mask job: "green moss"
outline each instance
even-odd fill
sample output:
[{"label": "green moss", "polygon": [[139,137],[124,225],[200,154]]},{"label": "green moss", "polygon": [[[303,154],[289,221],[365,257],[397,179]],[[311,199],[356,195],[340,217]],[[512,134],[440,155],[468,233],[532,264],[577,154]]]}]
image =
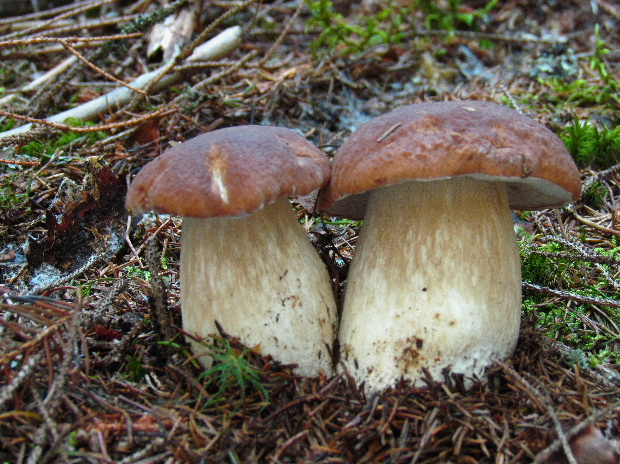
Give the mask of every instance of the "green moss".
[{"label": "green moss", "polygon": [[[376,45],[401,43],[407,31],[412,28],[417,14],[422,14],[425,20],[425,28],[455,32],[459,30],[479,30],[481,25],[488,22],[490,12],[497,4],[499,0],[491,0],[479,8],[462,8],[464,2],[460,0],[447,0],[446,4],[432,0],[415,0],[405,8],[395,4],[392,0],[386,2],[377,14],[364,15],[345,19],[343,15],[334,10],[332,0],[305,0],[311,10],[312,16],[307,23],[306,29],[320,31],[319,36],[310,46],[315,56],[325,49],[331,51],[337,48],[344,54],[359,54]],[[485,43],[484,47],[490,47],[490,43]]]},{"label": "green moss", "polygon": [[[615,308],[609,308],[602,304],[594,306],[581,302],[571,296],[580,296],[601,300],[620,300],[620,293],[615,283],[616,265],[603,262],[596,263],[580,258],[580,253],[561,243],[550,242],[540,246],[533,242],[521,243],[523,277],[525,281],[566,292],[566,297],[552,297],[533,291],[524,291],[522,308],[524,313],[535,316],[536,323],[546,335],[584,353],[584,357],[590,364],[604,362],[618,362],[620,355],[616,350],[617,338],[615,333],[606,327],[618,327],[620,323],[620,314]],[[617,259],[620,255],[619,239],[615,237],[610,239],[611,247],[599,248],[589,248],[588,255]],[[569,366],[575,364],[578,360],[564,359]],[[550,253],[547,257],[535,252]]]},{"label": "green moss", "polygon": [[522,103],[534,105],[538,109],[546,106],[555,114],[566,111],[576,112],[577,108],[591,107],[596,106],[600,115],[611,115],[614,119],[620,105],[620,83],[609,70],[604,58],[610,51],[605,42],[601,39],[598,24],[594,31],[596,38],[596,46],[589,58],[580,58],[581,63],[577,68],[589,68],[591,72],[587,76],[576,79],[572,77],[572,73],[556,75],[551,75],[546,78],[540,76],[536,79],[545,89],[535,95],[527,95],[522,98]]},{"label": "green moss", "polygon": [[572,286],[574,280],[573,276],[578,274],[578,267],[588,264],[583,262],[562,258],[553,258],[533,253],[539,251],[555,253],[564,251],[563,246],[553,242],[541,246],[537,246],[524,242],[520,242],[522,267],[522,277],[525,281],[544,286],[558,288],[568,288]]},{"label": "green moss", "polygon": [[18,179],[18,174],[15,173],[0,177],[0,210],[10,210],[24,205],[28,197],[28,193],[22,188],[17,185]]},{"label": "green moss", "polygon": [[573,123],[562,130],[559,135],[562,140],[580,168],[606,169],[616,164],[620,161],[620,126],[616,126],[612,128],[605,127],[601,128],[590,122],[577,120],[576,116]]},{"label": "green moss", "polygon": [[4,132],[13,129],[15,126],[15,119],[11,118],[6,118],[5,120],[4,118],[0,124],[0,132]]},{"label": "green moss", "polygon": [[[29,143],[23,146],[20,151],[23,154],[31,156],[43,160],[47,160],[53,155],[56,150],[63,149],[73,143],[82,142],[89,146],[107,137],[106,133],[101,131],[85,132],[87,133],[70,131],[61,133],[61,134],[46,141],[37,140]],[[84,122],[74,118],[70,118],[65,121],[65,124],[75,127],[86,127],[93,126],[94,122]]]},{"label": "green moss", "polygon": [[591,355],[589,359],[589,366],[594,367],[597,365],[605,363],[609,363],[620,364],[620,352],[613,350],[608,350],[604,349],[599,351],[599,352]]},{"label": "green moss", "polygon": [[582,192],[580,201],[594,209],[598,209],[602,207],[605,201],[608,191],[600,182],[593,182],[586,190]]},{"label": "green moss", "polygon": [[551,77],[548,79],[537,79],[540,83],[549,88],[549,91],[543,92],[540,96],[536,97],[536,101],[540,103],[548,103],[556,106],[560,109],[594,106],[601,106],[609,108],[610,110],[620,103],[620,98],[617,94],[617,86],[584,79],[578,79],[567,81],[559,77]]},{"label": "green moss", "polygon": [[454,32],[458,30],[480,30],[480,24],[488,23],[490,11],[497,5],[498,0],[492,0],[486,3],[483,7],[475,9],[466,9],[462,8],[464,2],[461,0],[447,0],[447,4],[443,4],[434,0],[419,0],[415,3],[425,15],[425,24],[428,29],[436,29]]},{"label": "green moss", "polygon": [[395,6],[392,1],[388,1],[385,7],[375,15],[361,16],[354,21],[345,19],[343,15],[333,10],[333,3],[329,0],[305,0],[311,10],[312,16],[307,22],[306,30],[314,29],[320,31],[318,38],[310,44],[312,52],[316,56],[323,50],[331,51],[338,47],[342,48],[342,54],[359,54],[376,45],[400,43],[404,37],[400,27],[406,20],[407,15],[412,10]]},{"label": "green moss", "polygon": [[[542,304],[536,298],[526,298],[523,302],[523,310],[525,314],[534,314],[536,318],[536,323],[543,331],[545,335],[561,342],[574,349],[583,351],[585,358],[591,363],[599,363],[609,361],[618,362],[620,358],[620,353],[610,349],[617,342],[614,335],[593,330],[584,322],[592,319],[591,309],[586,305],[580,305],[572,306],[568,309],[565,302],[551,303],[546,305]],[[570,364],[574,364],[576,360],[565,360]]]}]

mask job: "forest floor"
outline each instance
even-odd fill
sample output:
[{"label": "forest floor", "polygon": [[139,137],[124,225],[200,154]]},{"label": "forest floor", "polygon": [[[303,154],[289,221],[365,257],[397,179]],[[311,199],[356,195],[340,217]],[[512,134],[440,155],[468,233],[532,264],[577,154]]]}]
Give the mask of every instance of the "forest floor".
[{"label": "forest floor", "polygon": [[[618,208],[620,193],[620,6],[610,0],[543,0],[369,2],[229,1],[88,0],[36,13],[0,19],[0,463],[136,463],[213,462],[419,463],[618,462],[620,426],[620,230]],[[293,370],[225,338],[212,346],[219,367],[205,374],[191,356],[180,332],[179,271],[181,221],[173,216],[129,217],[123,205],[128,184],[141,167],[171,144],[217,128],[249,124],[271,124],[295,129],[331,155],[361,123],[406,103],[466,99],[485,100],[509,106],[546,125],[562,138],[582,172],[583,192],[580,200],[567,208],[517,213],[524,282],[522,328],[515,356],[492,367],[485,378],[468,389],[457,375],[418,388],[403,383],[378,395],[368,395],[345,374],[303,379]],[[299,215],[338,282],[344,282],[360,223],[314,216],[297,204]],[[124,101],[88,112],[88,103],[156,69],[165,85],[154,83],[143,91],[129,90]],[[192,62],[187,59],[197,46],[231,27],[241,36],[220,55]],[[154,23],[166,24],[163,36],[154,31]],[[77,108],[68,121],[63,112]]]}]

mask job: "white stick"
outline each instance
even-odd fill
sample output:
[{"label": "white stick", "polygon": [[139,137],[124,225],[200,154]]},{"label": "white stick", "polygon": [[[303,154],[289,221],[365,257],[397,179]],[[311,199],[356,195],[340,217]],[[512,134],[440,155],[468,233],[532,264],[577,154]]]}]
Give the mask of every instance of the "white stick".
[{"label": "white stick", "polygon": [[[56,66],[20,89],[20,92],[35,90],[50,81],[57,78],[61,74],[71,67],[78,60],[77,57],[72,55],[65,59]],[[0,106],[8,104],[14,100],[17,96],[17,94],[10,94],[0,100]]]},{"label": "white stick", "polygon": [[[77,118],[83,120],[93,120],[100,114],[112,108],[121,106],[130,101],[133,96],[133,91],[126,87],[119,87],[113,91],[89,102],[45,119],[45,121],[56,123],[62,123],[70,118]],[[238,25],[225,30],[217,36],[196,48],[187,61],[207,61],[220,59],[235,50],[240,45],[242,29]],[[142,75],[130,83],[131,87],[142,89],[146,88],[167,69],[166,64],[158,69]],[[153,93],[161,90],[181,80],[184,74],[179,73],[173,73],[161,78],[152,90]],[[6,137],[26,132],[32,129],[32,124],[26,124],[15,129],[0,133],[0,139]]]}]

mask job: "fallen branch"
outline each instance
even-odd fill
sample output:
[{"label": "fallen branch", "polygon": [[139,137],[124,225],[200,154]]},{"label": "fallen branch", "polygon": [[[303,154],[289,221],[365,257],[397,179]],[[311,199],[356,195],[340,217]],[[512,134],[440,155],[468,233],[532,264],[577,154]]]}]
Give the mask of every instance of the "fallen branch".
[{"label": "fallen branch", "polygon": [[[70,118],[74,118],[82,120],[91,120],[113,107],[119,107],[129,102],[135,93],[127,87],[121,87],[87,103],[42,120],[36,120],[37,123],[52,123],[49,125],[58,125]],[[225,30],[217,36],[195,49],[193,54],[186,61],[205,61],[218,59],[230,53],[237,48],[240,43],[242,30],[238,25]],[[162,77],[161,73],[167,69],[167,64],[158,69],[142,75],[129,84],[134,89],[145,89],[158,79],[157,84],[151,90],[155,92],[166,88],[181,80],[184,75],[177,71]],[[0,139],[30,131],[33,126],[32,122],[17,128],[0,133]],[[10,116],[20,119],[25,119],[9,113],[0,113],[6,116]],[[62,129],[75,131],[77,128],[66,126]]]},{"label": "fallen branch", "polygon": [[546,295],[558,297],[565,300],[575,301],[579,303],[598,305],[620,308],[620,301],[596,298],[579,295],[572,293],[557,290],[523,281],[522,284],[522,288],[528,290],[535,291]]},{"label": "fallen branch", "polygon": [[620,236],[620,231],[614,230],[596,223],[585,218],[575,212],[572,206],[566,206],[566,210],[572,214],[578,221],[587,226],[597,229],[602,232],[613,235]]},{"label": "fallen branch", "polygon": [[138,33],[131,33],[129,34],[125,34],[108,36],[88,37],[39,37],[20,39],[16,39],[0,41],[0,48],[7,47],[14,47],[47,43],[59,43],[63,45],[65,44],[88,43],[95,43],[119,40],[124,40],[132,38],[136,38],[141,35]]},{"label": "fallen branch", "polygon": [[[61,130],[79,133],[86,133],[116,129],[122,127],[130,126],[139,124],[147,120],[166,115],[175,111],[171,109],[162,109],[145,115],[133,118],[131,120],[115,123],[101,125],[80,127],[50,122],[50,119],[41,120],[3,111],[0,110],[0,116],[11,117],[16,119],[28,121],[28,125],[37,124]],[[2,138],[2,133],[0,133],[0,138]],[[19,164],[17,163],[9,163],[12,164]]]},{"label": "fallen branch", "polygon": [[[22,92],[33,91],[43,86],[47,83],[56,79],[60,75],[70,68],[74,64],[78,61],[76,56],[70,56],[53,68],[44,74],[30,82],[30,83],[24,86],[19,90]],[[8,104],[17,97],[18,93],[14,93],[0,99],[0,106]]]}]

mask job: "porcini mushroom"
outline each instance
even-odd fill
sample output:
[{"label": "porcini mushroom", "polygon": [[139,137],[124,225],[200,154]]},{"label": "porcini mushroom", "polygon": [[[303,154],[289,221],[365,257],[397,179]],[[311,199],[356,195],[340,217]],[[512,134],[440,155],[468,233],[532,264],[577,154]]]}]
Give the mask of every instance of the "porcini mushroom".
[{"label": "porcini mushroom", "polygon": [[420,385],[427,369],[432,377],[442,381],[445,369],[470,377],[479,376],[494,360],[510,356],[515,348],[519,334],[521,297],[521,270],[510,209],[534,209],[567,204],[580,196],[580,173],[560,139],[541,124],[504,106],[476,101],[411,104],[371,120],[350,135],[335,154],[332,164],[332,179],[319,198],[319,207],[331,215],[359,219],[365,217],[346,285],[338,339],[342,363],[358,382],[365,381],[370,392],[391,386],[403,378]]},{"label": "porcini mushroom", "polygon": [[[217,333],[216,320],[228,334],[238,338],[249,347],[259,346],[262,354],[267,354],[284,363],[296,363],[298,374],[313,376],[322,371],[330,374],[332,367],[330,352],[335,338],[336,308],[329,276],[325,267],[302,228],[288,200],[289,195],[308,194],[329,180],[329,162],[323,152],[299,135],[288,129],[268,126],[239,126],[206,133],[171,148],[145,166],[134,179],[127,194],[126,207],[134,213],[151,211],[183,216],[181,247],[181,300],[183,329],[201,339]],[[205,346],[190,339],[194,353],[205,353]],[[207,367],[210,360],[203,356],[199,359]]]}]

